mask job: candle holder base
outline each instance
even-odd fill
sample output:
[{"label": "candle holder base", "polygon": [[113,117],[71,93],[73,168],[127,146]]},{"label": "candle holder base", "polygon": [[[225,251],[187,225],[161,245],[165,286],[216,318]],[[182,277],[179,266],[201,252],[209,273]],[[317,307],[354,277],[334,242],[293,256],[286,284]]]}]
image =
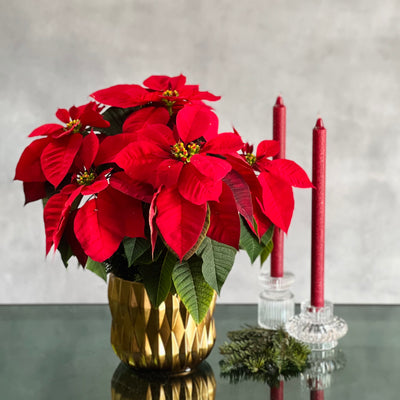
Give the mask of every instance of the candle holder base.
[{"label": "candle holder base", "polygon": [[342,338],[347,333],[348,329],[347,323],[342,319],[333,315],[333,305],[330,301],[325,301],[325,307],[317,307],[311,306],[309,301],[302,303],[300,313],[289,320],[286,324],[285,328],[290,335],[296,339],[308,345],[313,352],[315,350],[320,351],[329,350],[335,348],[338,343],[338,339]]},{"label": "candle holder base", "polygon": [[285,273],[283,277],[273,277],[269,274],[260,274],[260,280],[264,289],[259,295],[258,310],[258,325],[266,329],[277,329],[284,326],[287,321],[294,316],[294,296],[289,289],[294,282],[294,274],[290,273]]}]

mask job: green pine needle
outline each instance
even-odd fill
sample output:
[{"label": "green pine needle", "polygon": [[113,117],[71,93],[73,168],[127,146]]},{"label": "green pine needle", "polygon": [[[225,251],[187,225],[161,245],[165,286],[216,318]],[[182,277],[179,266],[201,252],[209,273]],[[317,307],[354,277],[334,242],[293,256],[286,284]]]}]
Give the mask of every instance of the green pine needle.
[{"label": "green pine needle", "polygon": [[308,347],[288,335],[283,329],[276,330],[269,330],[257,327],[247,326],[241,330],[228,332],[228,338],[232,341],[220,347],[220,352],[225,358],[220,361],[221,371],[221,376],[229,378],[231,382],[237,383],[238,381],[250,379],[267,383],[271,386],[277,386],[281,377],[286,380],[298,375],[307,367],[307,358],[310,351]]}]

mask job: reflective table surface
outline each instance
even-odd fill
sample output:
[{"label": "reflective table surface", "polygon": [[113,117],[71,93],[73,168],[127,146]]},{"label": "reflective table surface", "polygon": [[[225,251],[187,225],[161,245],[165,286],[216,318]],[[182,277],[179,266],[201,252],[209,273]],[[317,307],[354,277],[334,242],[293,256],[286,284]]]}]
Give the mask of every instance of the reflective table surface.
[{"label": "reflective table surface", "polygon": [[[400,399],[400,306],[342,305],[335,306],[335,315],[345,319],[349,327],[349,332],[339,343],[336,353],[339,359],[336,363],[337,370],[332,371],[322,365],[316,378],[307,373],[285,382],[279,392],[271,390],[266,384],[250,381],[243,381],[234,384],[220,376],[219,362],[222,358],[217,348],[226,341],[228,331],[240,329],[245,324],[256,325],[258,308],[254,305],[217,305],[215,316],[218,334],[216,345],[198,375],[179,383],[181,392],[177,394],[175,386],[168,389],[163,382],[146,382],[147,378],[132,376],[131,370],[124,368],[112,351],[109,341],[111,318],[107,305],[43,305],[11,306],[2,305],[0,309],[0,398],[9,400],[30,399],[119,399],[191,398],[240,399],[342,399],[346,400],[359,399]],[[324,386],[324,391],[309,390],[311,386],[317,384]],[[203,385],[208,394],[202,389],[201,396],[194,389]]]}]

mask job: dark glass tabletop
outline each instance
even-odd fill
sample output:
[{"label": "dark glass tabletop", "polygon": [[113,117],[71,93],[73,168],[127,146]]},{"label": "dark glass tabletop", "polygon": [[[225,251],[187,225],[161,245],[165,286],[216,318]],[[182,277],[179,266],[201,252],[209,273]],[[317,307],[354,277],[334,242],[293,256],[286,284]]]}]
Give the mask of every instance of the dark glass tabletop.
[{"label": "dark glass tabletop", "polygon": [[[112,350],[109,341],[111,319],[107,305],[43,305],[11,306],[2,305],[0,311],[0,398],[14,400],[27,399],[126,399],[129,393],[137,393],[131,399],[168,398],[167,390],[155,393],[150,391],[129,391],[125,370]],[[212,389],[217,400],[230,399],[308,399],[313,398],[357,400],[400,399],[400,306],[345,305],[335,306],[335,315],[345,319],[349,327],[349,332],[339,343],[336,354],[339,360],[336,364],[337,370],[329,372],[329,366],[321,371],[325,392],[311,392],[309,388],[313,384],[313,377],[305,374],[285,382],[280,397],[270,391],[267,385],[259,382],[243,381],[234,384],[220,376],[219,362],[222,358],[217,348],[227,340],[227,331],[240,329],[245,324],[256,325],[257,307],[253,305],[217,305],[215,316],[217,328],[217,342],[201,373],[213,382],[215,377],[216,387]],[[123,373],[125,394],[118,393],[122,383],[117,381]],[[196,383],[195,378],[191,378],[189,394]],[[137,388],[143,384],[143,380],[135,383]]]}]

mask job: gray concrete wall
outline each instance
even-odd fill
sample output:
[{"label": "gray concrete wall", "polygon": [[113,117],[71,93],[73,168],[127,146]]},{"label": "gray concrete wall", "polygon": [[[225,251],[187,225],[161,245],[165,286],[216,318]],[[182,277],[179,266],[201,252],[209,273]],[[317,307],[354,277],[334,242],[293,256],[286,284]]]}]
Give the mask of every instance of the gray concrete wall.
[{"label": "gray concrete wall", "polygon": [[[56,108],[85,103],[92,91],[118,83],[139,83],[152,74],[186,74],[190,82],[200,84],[201,88],[223,96],[216,106],[222,132],[229,129],[233,123],[246,140],[254,142],[271,137],[271,108],[278,94],[282,94],[288,109],[287,156],[299,162],[307,171],[311,172],[311,132],[318,115],[322,116],[328,131],[326,297],[337,303],[400,303],[400,257],[399,247],[400,146],[400,6],[398,0],[355,0],[255,1],[197,0],[162,1],[140,0],[96,1],[0,0],[1,95],[0,100],[1,142],[0,195],[0,303],[73,302],[106,302],[106,286],[99,278],[72,265],[66,272],[58,256],[44,258],[44,231],[40,204],[23,205],[22,184],[12,181],[15,166],[21,152],[30,141],[26,137],[34,127],[47,122],[54,122]],[[294,290],[297,300],[308,298],[310,275],[310,191],[296,190],[296,211],[286,243],[286,268],[297,275]],[[246,254],[240,254],[222,294],[221,302],[255,302],[258,294],[258,266],[250,266]]]}]

